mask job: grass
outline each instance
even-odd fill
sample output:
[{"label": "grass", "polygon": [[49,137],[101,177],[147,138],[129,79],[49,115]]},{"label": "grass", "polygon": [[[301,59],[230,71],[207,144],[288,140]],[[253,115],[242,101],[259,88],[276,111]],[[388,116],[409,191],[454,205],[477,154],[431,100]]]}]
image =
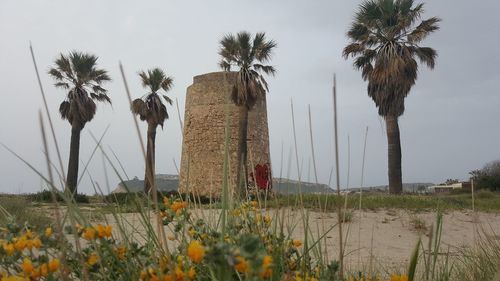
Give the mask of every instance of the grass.
[{"label": "grass", "polygon": [[[400,195],[398,196],[380,193],[366,193],[363,194],[362,209],[367,210],[392,209],[401,209],[415,211],[433,211],[440,210],[444,211],[461,210],[469,210],[472,203],[471,194],[450,194],[428,195]],[[488,212],[500,212],[500,193],[492,193],[488,191],[477,192],[478,196],[475,200],[475,206],[477,211]],[[269,205],[273,207],[298,206],[299,202],[297,196],[291,195],[278,195],[276,200],[270,200]],[[322,207],[327,201],[326,208],[327,211],[335,211],[338,201],[336,195],[319,195]],[[304,207],[308,209],[318,209],[318,195],[314,194],[303,194],[302,196]],[[359,205],[359,196],[355,195],[348,195],[348,199],[347,207],[353,209],[357,209]],[[344,197],[339,201],[344,205]]]},{"label": "grass", "polygon": [[5,196],[0,196],[0,227],[5,226],[12,223],[19,225],[23,225],[27,224],[31,225],[35,229],[43,229],[48,226],[51,225],[53,220],[48,216],[41,212],[34,211],[33,208],[29,208],[31,202],[24,197],[20,196],[7,196],[3,195]]}]

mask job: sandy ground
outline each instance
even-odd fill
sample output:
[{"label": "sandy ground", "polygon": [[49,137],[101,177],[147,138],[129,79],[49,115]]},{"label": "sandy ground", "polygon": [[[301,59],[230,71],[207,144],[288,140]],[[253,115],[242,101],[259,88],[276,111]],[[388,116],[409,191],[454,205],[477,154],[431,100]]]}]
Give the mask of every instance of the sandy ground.
[{"label": "sandy ground", "polygon": [[[401,268],[407,265],[410,256],[420,236],[426,248],[429,239],[428,235],[436,220],[436,214],[431,212],[417,213],[401,210],[381,210],[358,213],[353,212],[351,221],[343,224],[346,244],[346,264],[348,269],[357,270],[360,263],[366,271],[369,267],[388,270]],[[464,248],[474,246],[475,231],[484,233],[491,238],[500,240],[500,214],[490,213],[478,213],[455,211],[451,211],[444,214],[444,219],[441,250],[453,254]],[[309,225],[312,233],[316,238],[337,223],[336,213],[327,213],[309,212]],[[285,223],[292,237],[303,240],[304,236],[304,226],[301,211],[285,210]],[[143,241],[145,232],[139,214],[122,214],[122,221],[132,232],[131,236]],[[339,229],[335,226],[326,235],[326,252],[330,260],[336,259],[338,255],[338,241]],[[194,217],[200,217],[210,223],[214,223],[218,216],[218,211],[210,210],[193,210]],[[277,210],[269,210],[268,213],[272,216],[276,215]],[[166,228],[167,236],[172,236],[172,231]],[[113,221],[112,216],[108,216],[108,220]]]}]

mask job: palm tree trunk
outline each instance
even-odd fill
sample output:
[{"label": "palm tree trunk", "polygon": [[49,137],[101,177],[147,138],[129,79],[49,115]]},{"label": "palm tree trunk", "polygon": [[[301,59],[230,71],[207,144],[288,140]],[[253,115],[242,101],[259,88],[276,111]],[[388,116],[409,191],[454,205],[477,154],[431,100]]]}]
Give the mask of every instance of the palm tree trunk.
[{"label": "palm tree trunk", "polygon": [[144,192],[149,193],[154,184],[155,170],[155,144],[156,130],[157,126],[156,124],[148,123],[147,140],[146,164],[145,175],[145,179],[144,181],[145,183]]},{"label": "palm tree trunk", "polygon": [[388,144],[388,167],[389,189],[390,194],[398,194],[402,192],[402,180],[401,157],[401,152],[400,135],[398,123],[398,117],[394,116],[385,116]]},{"label": "palm tree trunk", "polygon": [[248,120],[248,108],[245,106],[239,106],[239,136],[238,153],[237,162],[238,160],[237,169],[237,182],[238,190],[242,199],[246,196],[246,191],[248,184],[248,179],[247,151],[248,153],[247,146]]},{"label": "palm tree trunk", "polygon": [[70,151],[66,181],[66,187],[69,192],[74,196],[77,192],[78,177],[79,161],[79,156],[80,138],[82,127],[78,124],[72,124],[71,136]]}]

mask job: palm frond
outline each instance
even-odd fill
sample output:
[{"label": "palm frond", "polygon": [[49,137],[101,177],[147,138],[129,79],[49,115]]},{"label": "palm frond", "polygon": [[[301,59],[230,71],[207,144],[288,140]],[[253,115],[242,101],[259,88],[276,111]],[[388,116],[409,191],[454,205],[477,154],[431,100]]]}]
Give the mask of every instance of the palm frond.
[{"label": "palm frond", "polygon": [[168,76],[164,76],[164,78],[162,82],[161,83],[161,88],[166,92],[170,90],[173,85],[173,78]]},{"label": "palm frond", "polygon": [[433,69],[435,66],[435,60],[437,57],[437,52],[433,49],[429,47],[411,47],[410,49],[419,59],[422,63],[426,64],[429,68]]},{"label": "palm frond", "polygon": [[99,93],[106,93],[107,91],[107,90],[98,85],[94,85],[91,87],[94,92]]},{"label": "palm frond", "polygon": [[170,104],[171,106],[173,103],[173,102],[171,98],[165,95],[162,95],[166,102]]},{"label": "palm frond", "polygon": [[436,17],[431,18],[423,21],[411,32],[407,35],[407,38],[409,42],[414,43],[419,43],[431,33],[440,29],[438,23],[442,20]]},{"label": "palm frond", "polygon": [[253,58],[254,56],[256,60],[263,63],[270,61],[272,54],[273,50],[277,47],[277,43],[275,41],[271,40],[266,41],[265,34],[266,33],[257,33],[254,38],[253,42],[252,51]]},{"label": "palm frond", "polygon": [[51,68],[48,72],[49,75],[53,77],[56,81],[60,81],[64,80],[63,74],[58,70],[54,68]]},{"label": "palm frond", "polygon": [[133,114],[139,115],[140,119],[144,121],[145,120],[148,113],[148,109],[146,103],[141,99],[136,99],[132,101],[131,106],[131,110]]},{"label": "palm frond", "polygon": [[238,44],[235,37],[231,34],[226,34],[220,42],[221,47],[219,51],[219,55],[223,58],[230,63],[232,62],[236,62],[238,54]]},{"label": "palm frond", "polygon": [[276,72],[276,69],[272,66],[258,64],[254,64],[253,66],[257,72],[261,71],[268,75],[275,76]]},{"label": "palm frond", "polygon": [[112,104],[111,100],[106,94],[102,93],[97,94],[93,93],[91,93],[90,96],[94,99],[98,101],[105,102],[109,102],[107,103]]},{"label": "palm frond", "polygon": [[343,52],[343,56],[344,58],[348,58],[350,56],[354,57],[355,56],[362,54],[365,50],[366,49],[364,45],[360,43],[351,43],[344,48]]},{"label": "palm frond", "polygon": [[70,60],[65,56],[62,54],[60,54],[60,56],[55,62],[57,69],[69,78],[73,80],[74,80],[75,77],[74,76],[73,71]]},{"label": "palm frond", "polygon": [[68,115],[70,107],[70,103],[67,101],[63,101],[60,105],[59,110],[62,119],[68,119]]},{"label": "palm frond", "polygon": [[88,77],[89,81],[93,81],[98,84],[102,84],[102,82],[107,81],[111,81],[111,79],[108,75],[106,70],[101,69],[97,69],[93,67],[92,68]]},{"label": "palm frond", "polygon": [[223,59],[219,62],[219,67],[225,71],[231,71],[231,64],[227,61]]},{"label": "palm frond", "polygon": [[364,24],[357,22],[355,22],[350,28],[348,32],[347,31],[347,35],[351,40],[356,41],[362,41],[367,39],[370,34],[370,30]]},{"label": "palm frond", "polygon": [[382,17],[382,11],[378,5],[378,1],[370,0],[362,3],[359,7],[359,11],[356,15],[355,17],[355,21],[363,24],[370,28],[375,27],[376,27],[377,23]]},{"label": "palm frond", "polygon": [[95,65],[96,65],[97,57],[91,54],[84,53],[75,51],[74,51],[70,53],[69,58],[71,62],[72,67],[74,70],[78,78],[87,81],[90,79],[90,74],[92,71]]},{"label": "palm frond", "polygon": [[69,89],[70,87],[68,83],[64,82],[58,82],[53,85],[57,88]]}]

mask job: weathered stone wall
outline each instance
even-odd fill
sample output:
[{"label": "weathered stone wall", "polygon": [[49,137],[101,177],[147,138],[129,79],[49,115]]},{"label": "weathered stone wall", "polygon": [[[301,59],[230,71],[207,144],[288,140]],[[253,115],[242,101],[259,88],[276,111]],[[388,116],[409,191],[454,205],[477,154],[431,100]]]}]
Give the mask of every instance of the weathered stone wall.
[{"label": "weathered stone wall", "polygon": [[[193,84],[187,88],[184,123],[184,135],[182,148],[181,165],[179,188],[181,192],[192,192],[201,195],[220,197],[222,188],[226,121],[227,113],[229,117],[229,175],[230,191],[234,192],[236,177],[236,169],[239,126],[238,117],[238,107],[233,104],[230,97],[232,88],[236,78],[236,72],[215,72],[193,77]],[[269,143],[266,102],[265,97],[259,100],[249,113],[248,144],[249,151],[248,158],[249,173],[252,173],[257,164],[270,166]]]}]

